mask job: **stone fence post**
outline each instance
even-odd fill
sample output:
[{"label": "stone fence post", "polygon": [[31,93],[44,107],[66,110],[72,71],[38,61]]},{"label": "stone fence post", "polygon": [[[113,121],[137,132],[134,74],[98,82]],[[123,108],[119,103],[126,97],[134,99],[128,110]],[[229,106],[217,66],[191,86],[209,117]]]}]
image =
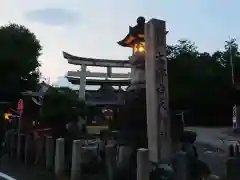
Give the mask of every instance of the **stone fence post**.
[{"label": "stone fence post", "polygon": [[72,158],[71,175],[71,180],[81,180],[82,177],[81,176],[82,173],[81,172],[82,153],[83,149],[82,151],[82,146],[84,142],[81,141],[83,140],[74,140],[73,143],[72,154]]},{"label": "stone fence post", "polygon": [[55,167],[54,171],[57,178],[58,177],[64,176],[65,166],[65,154],[64,145],[65,143],[63,138],[59,138],[56,140],[55,157]]},{"label": "stone fence post", "polygon": [[46,139],[45,151],[46,153],[45,152],[46,156],[46,169],[48,170],[52,170],[54,166],[54,152],[55,154],[54,149],[54,140],[51,136],[47,136]]},{"label": "stone fence post", "polygon": [[44,158],[45,148],[44,149],[45,145],[44,141],[45,141],[43,136],[37,136],[35,139],[35,148],[36,150],[35,163],[36,164],[43,166],[44,166],[45,162],[45,156]]},{"label": "stone fence post", "polygon": [[189,178],[189,171],[187,166],[188,160],[186,154],[186,152],[180,151],[176,153],[174,158],[173,161],[174,178],[174,180],[188,180]]},{"label": "stone fence post", "polygon": [[140,148],[142,149],[138,149],[137,154],[137,180],[149,180],[150,178],[150,168],[149,153],[148,149]]},{"label": "stone fence post", "polygon": [[116,148],[112,145],[106,145],[106,164],[107,168],[108,180],[113,180],[116,170]]},{"label": "stone fence post", "polygon": [[18,161],[20,161],[24,160],[24,157],[25,153],[24,155],[25,151],[24,153],[25,147],[25,137],[27,137],[23,134],[18,134],[17,141],[17,157]]},{"label": "stone fence post", "polygon": [[13,132],[12,131],[8,131],[5,133],[5,137],[6,141],[5,139],[6,143],[5,146],[7,153],[10,158],[11,155],[11,150],[10,146],[11,142],[11,139],[13,135]]},{"label": "stone fence post", "polygon": [[24,158],[25,163],[32,163],[34,160],[34,152],[35,154],[34,149],[34,143],[33,136],[29,135],[26,136],[25,145],[25,160]]},{"label": "stone fence post", "polygon": [[119,145],[117,160],[117,167],[120,168],[129,166],[129,165],[128,161],[130,157],[133,150],[130,146],[125,145],[121,145],[120,147]]},{"label": "stone fence post", "polygon": [[17,152],[17,138],[18,138],[16,133],[13,133],[11,137],[10,144],[10,157],[12,158],[16,158]]}]

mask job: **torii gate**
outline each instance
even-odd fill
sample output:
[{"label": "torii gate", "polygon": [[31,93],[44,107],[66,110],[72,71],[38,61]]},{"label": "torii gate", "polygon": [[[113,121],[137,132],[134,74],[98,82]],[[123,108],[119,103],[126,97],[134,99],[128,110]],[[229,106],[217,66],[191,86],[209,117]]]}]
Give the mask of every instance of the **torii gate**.
[{"label": "torii gate", "polygon": [[[128,60],[113,60],[101,59],[87,58],[74,56],[68,53],[64,52],[63,51],[63,55],[65,59],[67,59],[69,64],[78,65],[82,66],[81,67],[80,71],[68,71],[66,78],[72,83],[75,84],[80,84],[79,93],[79,99],[84,100],[85,100],[85,89],[86,85],[97,85],[106,83],[107,84],[119,86],[119,87],[124,86],[128,86],[130,83],[130,73],[112,73],[112,68],[116,67],[121,68],[131,68],[131,65]],[[86,71],[87,66],[107,67],[107,73],[98,73]],[[87,77],[98,78],[105,78],[105,80],[95,79],[87,79]]]}]

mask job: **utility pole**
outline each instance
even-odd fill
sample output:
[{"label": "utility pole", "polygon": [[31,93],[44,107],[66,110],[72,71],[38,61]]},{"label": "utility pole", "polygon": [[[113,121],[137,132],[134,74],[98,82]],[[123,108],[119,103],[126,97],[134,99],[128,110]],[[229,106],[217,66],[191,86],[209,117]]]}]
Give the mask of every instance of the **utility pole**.
[{"label": "utility pole", "polygon": [[[235,83],[234,70],[233,57],[232,50],[232,46],[231,39],[229,36],[229,43],[230,41],[229,48],[230,58],[231,74],[232,83],[233,87],[235,87]],[[232,116],[233,124],[233,128],[238,131],[239,127],[239,122],[237,120],[237,105],[235,104],[234,103]]]},{"label": "utility pole", "polygon": [[[230,51],[230,59],[231,73],[232,83],[234,87],[235,84],[234,71],[233,59],[232,54],[232,44],[230,43],[229,49]],[[231,39],[229,36],[229,41],[231,42]]]}]

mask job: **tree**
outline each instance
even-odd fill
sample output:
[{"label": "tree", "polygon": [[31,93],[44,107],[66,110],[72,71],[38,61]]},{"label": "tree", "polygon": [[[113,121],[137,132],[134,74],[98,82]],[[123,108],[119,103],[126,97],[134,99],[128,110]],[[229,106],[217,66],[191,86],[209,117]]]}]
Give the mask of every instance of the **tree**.
[{"label": "tree", "polygon": [[1,101],[5,100],[6,101],[15,101],[19,96],[22,91],[29,90],[35,90],[36,87],[39,81],[40,72],[39,71],[40,64],[38,60],[41,50],[41,46],[35,35],[31,32],[25,27],[21,25],[14,24],[10,24],[5,26],[0,27],[0,83],[1,87],[0,92]]},{"label": "tree", "polygon": [[78,118],[78,116],[83,116],[85,112],[85,106],[84,102],[80,101],[79,100],[77,95],[75,91],[69,88],[65,87],[55,88],[57,87],[53,87],[49,89],[47,93],[44,97],[43,103],[41,109],[40,118],[39,118],[41,122],[45,124],[46,123],[51,125],[60,124],[65,124],[70,121]]},{"label": "tree", "polygon": [[[229,44],[226,44],[225,51],[218,51],[212,54],[205,52],[199,52],[196,46],[190,41],[186,40],[182,40],[176,45],[168,46],[167,54],[168,60],[169,89],[170,101],[170,107],[172,114],[177,110],[184,110],[191,114],[191,120],[187,123],[198,123],[202,124],[207,123],[214,123],[222,121],[217,118],[218,114],[228,111],[231,104],[229,100],[229,95],[232,89],[232,85],[230,76],[231,74],[229,62]],[[231,41],[232,55],[236,70],[238,62],[239,64],[237,45],[235,41]],[[229,118],[225,118],[224,122],[230,121],[230,112]],[[228,117],[222,114],[222,117]]]}]

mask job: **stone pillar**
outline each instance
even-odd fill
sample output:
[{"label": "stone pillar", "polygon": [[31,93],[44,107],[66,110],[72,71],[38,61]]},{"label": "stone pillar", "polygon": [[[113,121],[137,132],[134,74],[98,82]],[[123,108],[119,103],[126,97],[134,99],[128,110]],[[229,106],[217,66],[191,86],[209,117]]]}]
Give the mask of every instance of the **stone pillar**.
[{"label": "stone pillar", "polygon": [[48,170],[52,170],[54,166],[54,139],[52,137],[48,136],[46,138],[46,150],[45,148],[46,154],[46,169]]},{"label": "stone pillar", "polygon": [[81,158],[82,154],[82,148],[83,142],[80,140],[75,140],[73,141],[72,158],[71,175],[71,180],[80,180],[82,178],[81,175],[81,168],[82,156]]},{"label": "stone pillar", "polygon": [[137,154],[137,180],[149,180],[150,178],[150,164],[148,152],[148,149],[147,149],[141,148],[143,149],[138,149]]},{"label": "stone pillar", "polygon": [[58,138],[56,141],[55,162],[55,171],[54,171],[56,176],[59,177],[63,176],[64,175],[65,167],[65,161],[64,146],[64,139],[62,138]]},{"label": "stone pillar", "polygon": [[26,164],[31,163],[33,162],[34,156],[34,144],[33,137],[31,135],[27,135],[26,137],[25,144],[25,162]]},{"label": "stone pillar", "polygon": [[108,180],[112,180],[114,179],[114,175],[116,171],[116,148],[114,146],[108,145],[106,147],[106,163],[108,176]]},{"label": "stone pillar", "polygon": [[82,64],[81,67],[80,80],[79,95],[79,99],[81,100],[85,100],[85,93],[86,79],[86,65]]},{"label": "stone pillar", "polygon": [[145,24],[145,43],[146,49],[145,58],[146,90],[147,114],[148,145],[149,151],[150,160],[157,163],[161,162],[164,163],[169,163],[171,158],[171,148],[170,125],[170,121],[168,99],[168,82],[167,71],[166,48],[166,32],[165,21],[157,20],[158,19],[153,19]]}]

